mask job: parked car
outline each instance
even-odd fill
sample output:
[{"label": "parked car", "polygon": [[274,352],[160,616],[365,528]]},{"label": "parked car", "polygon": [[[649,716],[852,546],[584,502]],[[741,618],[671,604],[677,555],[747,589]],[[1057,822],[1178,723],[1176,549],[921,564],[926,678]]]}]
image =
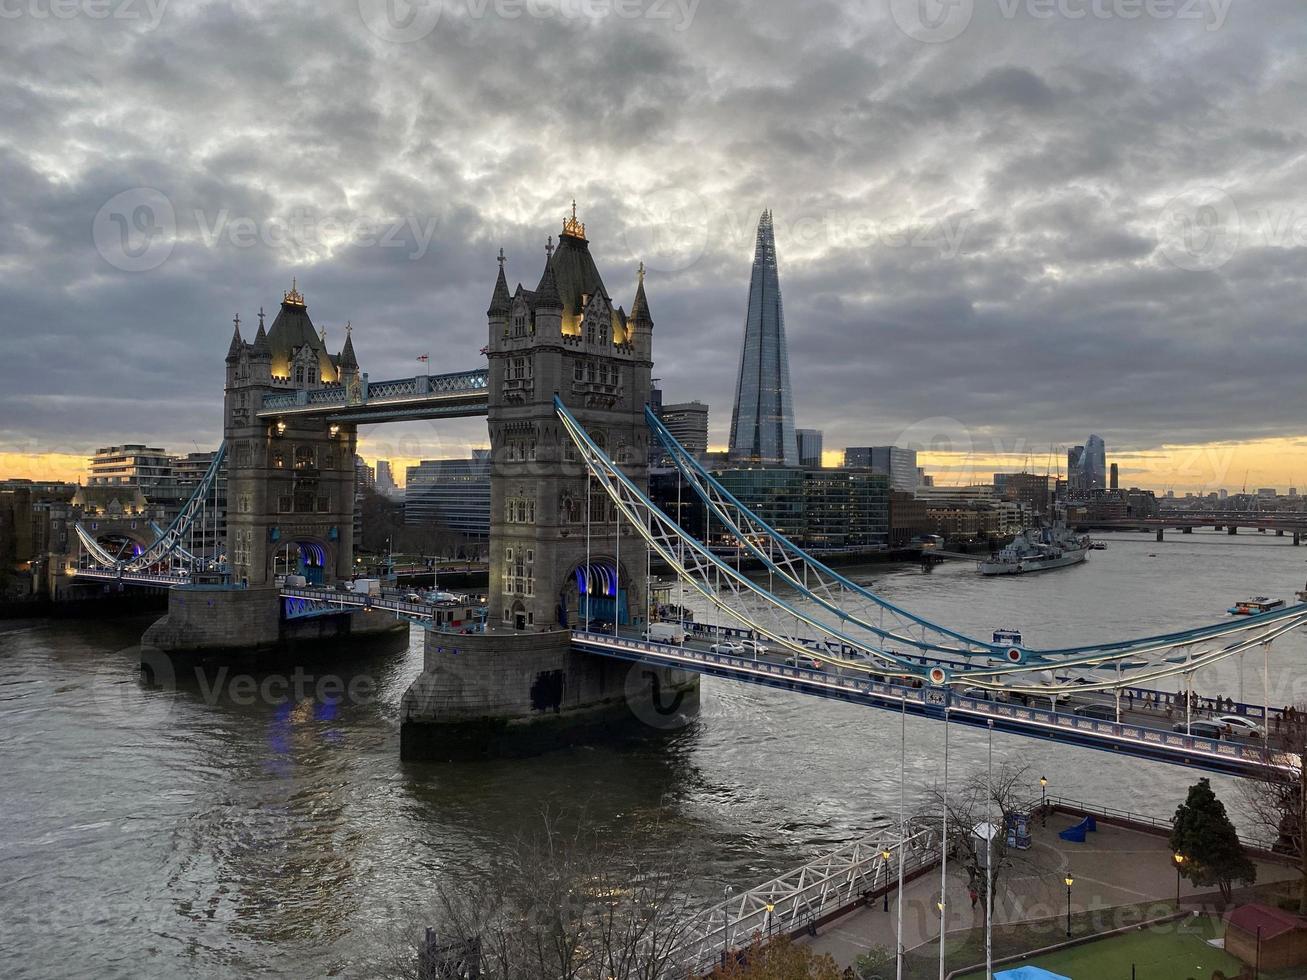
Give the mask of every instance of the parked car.
[{"label": "parked car", "polygon": [[786,666],[797,667],[813,670],[823,670],[824,666],[822,662],[814,657],[805,655],[800,655],[796,657],[792,656],[787,658],[784,662]]},{"label": "parked car", "polygon": [[1179,733],[1188,733],[1196,736],[1213,739],[1221,739],[1225,736],[1223,727],[1213,722],[1195,720],[1188,723],[1182,721],[1173,725],[1172,730]]},{"label": "parked car", "polygon": [[1116,709],[1111,705],[1094,703],[1077,706],[1073,713],[1077,716],[1101,720],[1116,721]]},{"label": "parked car", "polygon": [[727,640],[723,640],[713,644],[710,647],[710,652],[716,654],[735,656],[741,656],[745,654],[745,648],[739,642]]},{"label": "parked car", "polygon": [[1224,715],[1213,719],[1215,724],[1228,727],[1233,734],[1249,738],[1266,738],[1266,732],[1264,727],[1240,715]]}]

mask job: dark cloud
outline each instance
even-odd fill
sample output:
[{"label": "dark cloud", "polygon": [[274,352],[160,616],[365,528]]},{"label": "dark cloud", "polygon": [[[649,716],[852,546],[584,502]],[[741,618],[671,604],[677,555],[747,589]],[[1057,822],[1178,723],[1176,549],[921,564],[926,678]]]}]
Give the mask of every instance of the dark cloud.
[{"label": "dark cloud", "polygon": [[[477,365],[498,247],[507,250],[511,281],[534,285],[564,209],[575,195],[611,292],[629,308],[638,261],[649,263],[658,373],[670,399],[707,399],[716,440],[724,441],[741,335],[755,220],[762,206],[774,208],[799,423],[826,429],[826,446],[887,441],[924,419],[948,418],[1006,449],[1078,441],[1094,430],[1118,448],[1302,433],[1307,400],[1301,380],[1307,209],[1302,183],[1305,26],[1296,0],[1237,0],[1217,29],[1193,21],[1029,15],[1026,4],[977,0],[969,27],[949,43],[920,43],[898,28],[887,0],[854,5],[706,0],[686,26],[650,18],[498,17],[496,1],[447,0],[430,35],[395,44],[370,31],[357,3],[171,3],[152,30],[139,20],[35,17],[26,3],[0,34],[7,74],[0,82],[0,448],[32,452],[139,438],[180,449],[217,440],[222,364],[234,315],[273,309],[294,274],[335,343],[352,320],[358,354],[373,378],[410,374],[424,352],[438,371]],[[140,187],[162,192],[175,213],[166,260],[145,271],[122,271],[95,244],[96,217],[109,200]],[[397,456],[456,451],[485,431],[473,422],[370,433]]]}]

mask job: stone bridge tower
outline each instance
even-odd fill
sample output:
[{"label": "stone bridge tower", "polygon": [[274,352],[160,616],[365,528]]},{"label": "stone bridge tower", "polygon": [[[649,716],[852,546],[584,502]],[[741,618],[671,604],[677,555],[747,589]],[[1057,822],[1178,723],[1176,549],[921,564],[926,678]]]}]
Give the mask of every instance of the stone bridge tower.
[{"label": "stone bridge tower", "polygon": [[279,396],[307,404],[310,395],[325,386],[356,383],[360,373],[349,332],[339,355],[330,355],[309,317],[304,297],[292,284],[271,327],[266,333],[261,310],[254,342],[242,341],[239,317],[226,360],[224,432],[227,443],[228,500],[227,517],[228,559],[234,581],[256,589],[273,585],[277,574],[303,574],[309,582],[331,582],[352,574],[356,431],[354,425],[329,425],[318,419],[297,420],[294,404],[279,418],[259,418],[266,398]]},{"label": "stone bridge tower", "polygon": [[590,252],[584,225],[576,219],[575,204],[556,245],[546,246],[546,262],[535,289],[508,290],[503,254],[489,309],[489,428],[493,464],[490,554],[489,624],[496,630],[535,631],[573,627],[584,621],[588,603],[590,620],[641,625],[647,616],[645,545],[634,528],[624,522],[619,544],[615,507],[597,484],[590,494],[589,576],[586,571],[587,474],[553,409],[556,394],[634,482],[645,487],[649,431],[643,415],[651,387],[652,324],[641,274],[630,314],[612,301]]},{"label": "stone bridge tower", "polygon": [[648,429],[643,415],[651,387],[652,322],[641,276],[629,314],[613,302],[591,256],[585,230],[573,209],[556,246],[547,245],[545,266],[535,289],[508,289],[503,253],[489,308],[489,379],[488,420],[492,451],[490,570],[487,632],[467,634],[427,632],[423,672],[403,696],[400,752],[408,759],[439,759],[472,755],[527,754],[627,727],[677,728],[698,709],[698,676],[593,655],[572,649],[572,630],[585,620],[640,626],[646,620],[646,549],[636,529],[625,523],[619,537],[615,509],[601,488],[591,488],[588,576],[586,509],[588,475],[554,411],[555,394],[639,487],[646,486]]}]

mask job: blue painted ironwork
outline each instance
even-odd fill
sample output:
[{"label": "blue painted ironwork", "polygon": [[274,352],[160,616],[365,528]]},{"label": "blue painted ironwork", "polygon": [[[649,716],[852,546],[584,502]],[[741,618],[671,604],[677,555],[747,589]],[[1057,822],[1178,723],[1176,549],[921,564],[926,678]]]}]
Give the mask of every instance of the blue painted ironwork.
[{"label": "blue painted ironwork", "polygon": [[74,527],[80,543],[102,568],[124,573],[142,572],[170,558],[181,546],[193,524],[205,511],[206,505],[225,460],[226,446],[224,441],[218,448],[204,475],[191,496],[165,531],[147,548],[125,561],[105,550],[79,522]]}]

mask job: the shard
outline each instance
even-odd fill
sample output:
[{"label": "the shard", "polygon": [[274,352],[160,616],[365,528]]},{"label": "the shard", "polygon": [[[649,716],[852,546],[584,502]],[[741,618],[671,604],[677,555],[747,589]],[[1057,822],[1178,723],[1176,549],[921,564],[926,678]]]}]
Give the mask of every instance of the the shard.
[{"label": "the shard", "polygon": [[797,466],[799,462],[781,295],[778,275],[772,213],[763,211],[758,228],[750,287],[744,340],[733,412],[729,447],[731,460],[745,464],[784,466]]}]

